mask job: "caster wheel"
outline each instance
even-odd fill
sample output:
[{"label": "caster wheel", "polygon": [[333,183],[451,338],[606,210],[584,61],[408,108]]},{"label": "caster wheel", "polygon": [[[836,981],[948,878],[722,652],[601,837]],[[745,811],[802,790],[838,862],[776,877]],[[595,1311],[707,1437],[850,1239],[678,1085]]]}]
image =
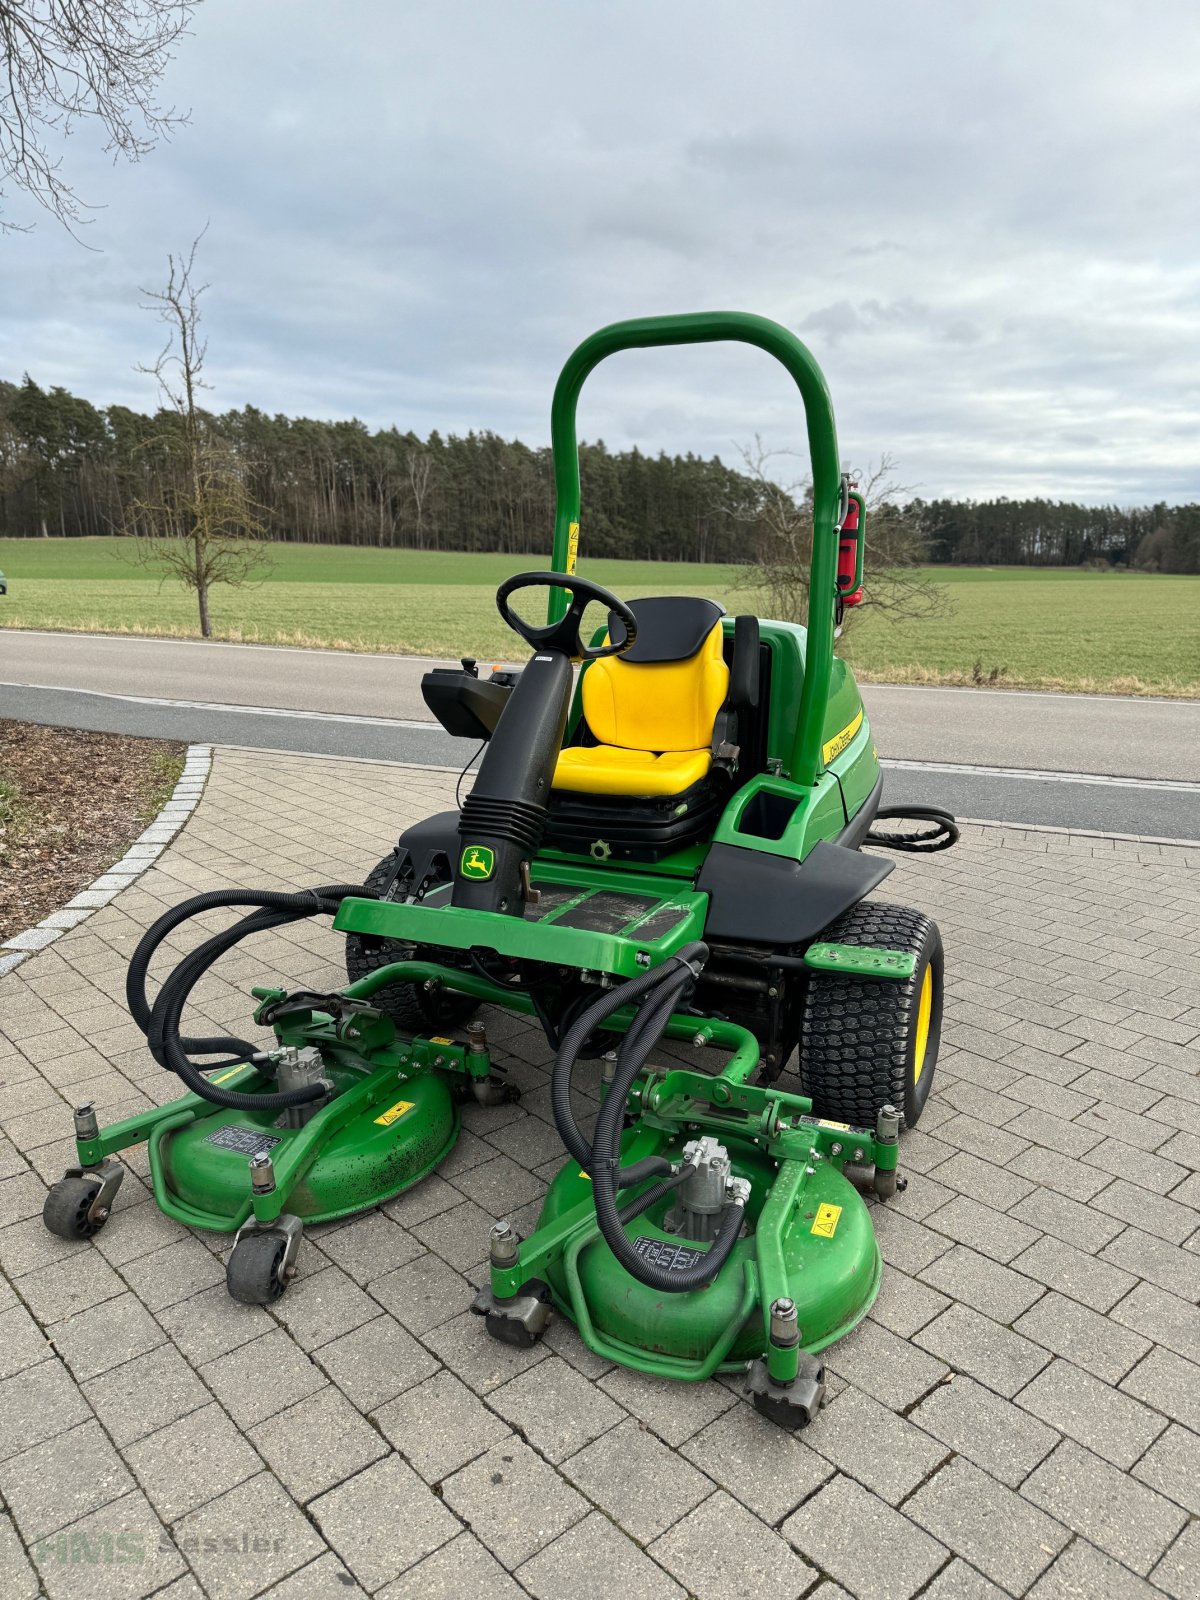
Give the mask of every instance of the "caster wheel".
[{"label": "caster wheel", "polygon": [[250,1305],[268,1305],[279,1299],[290,1281],[292,1270],[286,1263],[289,1241],[283,1233],[265,1231],[249,1233],[236,1243],[227,1263],[227,1287],[230,1297],[240,1303]]},{"label": "caster wheel", "polygon": [[99,1232],[109,1217],[107,1209],[102,1209],[92,1216],[92,1209],[102,1186],[99,1182],[75,1176],[66,1176],[54,1184],[47,1193],[43,1209],[43,1223],[51,1233],[65,1240],[80,1240],[90,1238]]}]

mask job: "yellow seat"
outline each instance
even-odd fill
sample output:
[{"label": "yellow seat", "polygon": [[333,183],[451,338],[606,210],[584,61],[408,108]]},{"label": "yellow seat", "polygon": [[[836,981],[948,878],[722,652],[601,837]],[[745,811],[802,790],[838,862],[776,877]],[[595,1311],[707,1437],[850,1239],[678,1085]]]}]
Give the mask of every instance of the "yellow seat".
[{"label": "yellow seat", "polygon": [[582,676],[582,705],[587,726],[598,742],[591,746],[570,746],[561,752],[554,775],[553,788],[580,793],[648,798],[681,794],[708,775],[711,767],[714,722],[728,695],[729,672],[723,657],[723,630],[719,620],[706,632],[698,649],[684,660],[631,661],[617,655],[592,662]]}]

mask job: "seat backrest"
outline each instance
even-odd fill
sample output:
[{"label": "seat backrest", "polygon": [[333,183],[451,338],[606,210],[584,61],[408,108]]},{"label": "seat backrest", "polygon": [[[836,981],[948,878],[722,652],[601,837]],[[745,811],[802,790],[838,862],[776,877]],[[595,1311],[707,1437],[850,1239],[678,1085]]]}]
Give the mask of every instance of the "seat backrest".
[{"label": "seat backrest", "polygon": [[728,694],[729,671],[723,658],[722,607],[713,602],[690,597],[663,597],[630,602],[639,626],[637,642],[624,656],[604,658],[589,665],[582,678],[583,711],[589,729],[600,743],[661,753],[701,749],[711,744],[715,719]]}]

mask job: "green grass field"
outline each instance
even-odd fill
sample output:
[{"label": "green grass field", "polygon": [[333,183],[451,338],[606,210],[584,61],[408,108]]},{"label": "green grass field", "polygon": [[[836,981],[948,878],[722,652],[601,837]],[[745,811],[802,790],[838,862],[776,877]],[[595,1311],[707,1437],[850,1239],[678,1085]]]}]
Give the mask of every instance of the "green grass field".
[{"label": "green grass field", "polygon": [[[937,568],[930,575],[946,589],[946,613],[930,620],[897,622],[867,612],[855,618],[842,650],[864,680],[960,684],[989,678],[1007,686],[1200,697],[1200,579],[1057,569],[1001,568]],[[498,659],[520,653],[495,611],[494,589],[504,576],[540,564],[537,557],[367,550],[341,547],[273,546],[268,578],[249,589],[212,591],[214,627],[222,639],[451,656],[466,653]],[[0,540],[0,567],[8,576],[10,593],[0,601],[0,627],[63,629],[189,637],[197,634],[194,596],[126,560],[121,540]],[[585,560],[580,572],[628,597],[667,592],[708,594],[735,610],[759,610],[762,598],[736,567]]]}]

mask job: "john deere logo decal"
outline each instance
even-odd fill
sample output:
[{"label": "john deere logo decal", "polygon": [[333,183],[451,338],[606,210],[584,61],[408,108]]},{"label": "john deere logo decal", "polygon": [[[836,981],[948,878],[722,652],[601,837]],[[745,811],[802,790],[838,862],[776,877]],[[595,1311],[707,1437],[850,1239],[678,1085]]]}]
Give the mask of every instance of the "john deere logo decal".
[{"label": "john deere logo decal", "polygon": [[482,846],[469,846],[463,852],[460,864],[460,870],[463,876],[469,879],[484,880],[491,878],[494,868],[494,852],[490,848]]}]

